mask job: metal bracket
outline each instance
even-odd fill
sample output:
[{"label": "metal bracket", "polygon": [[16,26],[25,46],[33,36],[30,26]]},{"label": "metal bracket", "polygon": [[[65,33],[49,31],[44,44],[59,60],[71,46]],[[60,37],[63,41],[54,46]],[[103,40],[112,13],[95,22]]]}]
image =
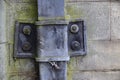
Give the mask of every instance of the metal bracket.
[{"label": "metal bracket", "polygon": [[[36,27],[35,25],[30,23],[26,23],[16,22],[15,41],[14,56],[16,58],[34,58],[35,56],[37,45],[36,46],[37,41],[35,40],[37,40]],[[70,56],[75,56],[86,55],[86,27],[84,25],[84,21],[82,20],[73,20],[75,21],[70,21],[68,24],[68,51]],[[48,24],[49,26],[49,23]]]},{"label": "metal bracket", "polygon": [[86,55],[87,51],[86,53],[86,28],[84,24],[84,21],[82,20],[73,20],[75,21],[70,21],[68,25],[68,51],[71,57],[72,56],[77,56]]},{"label": "metal bracket", "polygon": [[15,40],[14,51],[14,57],[17,58],[34,58],[36,49],[36,30],[35,25],[30,23],[26,23],[16,22]]}]

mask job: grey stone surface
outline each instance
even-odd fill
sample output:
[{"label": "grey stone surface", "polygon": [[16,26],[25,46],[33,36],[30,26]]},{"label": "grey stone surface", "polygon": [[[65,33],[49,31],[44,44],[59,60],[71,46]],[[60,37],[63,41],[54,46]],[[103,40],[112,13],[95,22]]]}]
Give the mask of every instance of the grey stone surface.
[{"label": "grey stone surface", "polygon": [[73,75],[74,77],[70,80],[120,80],[120,76],[119,78],[120,72],[119,71],[113,72],[82,72],[76,71],[76,73],[75,71]]},{"label": "grey stone surface", "polygon": [[11,44],[14,44],[14,38],[13,34],[14,36],[15,25],[15,21],[17,21],[27,23],[34,23],[37,19],[37,15],[36,17],[37,13],[37,9],[36,6],[37,8],[36,3],[7,3],[10,5],[7,5],[7,9],[6,10],[7,16],[6,14],[7,18],[6,22],[7,22],[6,27],[7,29],[6,30],[7,34],[6,32],[7,36],[7,42]]},{"label": "grey stone surface", "polygon": [[[21,73],[24,74],[24,75],[21,75],[17,74],[14,76],[13,75],[9,77],[9,79],[7,80],[36,80],[34,77],[33,79],[34,75],[33,77],[30,73],[30,76],[28,73]],[[26,76],[25,74],[27,74]],[[17,76],[18,75],[20,76]],[[29,77],[28,78],[28,76],[29,76]]]},{"label": "grey stone surface", "polygon": [[66,9],[67,7],[67,14],[71,16],[71,19],[78,18],[82,19],[84,20],[87,27],[87,40],[109,40],[110,38],[110,6],[109,2],[99,2],[101,3],[97,2],[81,2],[79,3],[68,3]]},{"label": "grey stone surface", "polygon": [[38,1],[36,0],[5,0],[9,3],[36,3]]},{"label": "grey stone surface", "polygon": [[5,44],[0,44],[0,80],[7,80],[7,75],[6,77],[7,73],[7,56],[6,58],[7,54],[7,45]]},{"label": "grey stone surface", "polygon": [[102,70],[106,69],[104,70],[109,69],[120,69],[120,64],[119,66],[120,60],[120,56],[119,52],[120,54],[120,48],[119,50],[120,46],[120,42],[119,40],[117,41],[88,41],[88,49],[87,47],[88,51],[88,54],[86,56],[82,57],[78,57],[77,60],[77,65],[75,69],[78,70],[76,69],[81,70]]},{"label": "grey stone surface", "polygon": [[[94,2],[94,0],[72,0],[70,1],[75,1],[72,3],[68,3],[67,7],[68,15],[69,13],[73,20],[73,18],[80,18],[84,20],[85,20],[87,28],[87,40],[88,40],[87,44],[88,54],[85,56],[78,57],[76,58],[71,58],[73,59],[69,62],[68,79],[69,80],[120,80],[119,76],[120,74],[119,70],[120,68],[120,64],[119,66],[120,61],[119,56],[120,58],[120,42],[119,40],[120,36],[119,32],[120,28],[119,29],[120,23],[119,25],[120,17],[120,5],[119,0],[111,0],[111,2],[108,1],[110,0],[106,0],[106,2]],[[75,2],[77,1],[78,1],[76,4]],[[78,2],[81,1],[83,1],[84,2]],[[104,0],[100,0],[102,1]],[[90,2],[87,2],[88,1]]]},{"label": "grey stone surface", "polygon": [[[111,0],[65,0],[68,2],[73,2],[71,3],[76,2],[109,2]],[[114,0],[114,1],[115,1],[116,0]]]},{"label": "grey stone surface", "polygon": [[5,25],[6,17],[5,7],[5,3],[1,0],[0,1],[0,12],[1,10],[0,15],[0,43],[6,42],[6,29]]},{"label": "grey stone surface", "polygon": [[111,36],[112,40],[116,39],[120,39],[120,3],[118,2],[114,2],[116,3],[112,3],[111,6],[112,6],[111,9]]},{"label": "grey stone surface", "polygon": [[[9,43],[8,46],[8,50],[6,50],[10,53],[6,55],[8,56],[7,59],[8,59],[6,64],[9,66],[7,66],[8,68],[6,77],[7,76],[8,76],[8,80],[37,80],[34,78],[39,77],[35,74],[37,74],[35,70],[35,64],[34,59],[17,59],[13,58],[14,51],[13,53],[14,47],[14,35],[15,25],[15,21],[17,21],[27,23],[34,23],[36,21],[37,15],[36,17],[37,11],[36,5],[37,3],[32,2],[34,3],[29,2],[34,0],[8,0],[7,0],[6,13],[7,13],[6,16],[7,17],[6,21],[5,25],[6,23],[5,29],[6,27],[7,43]],[[16,2],[16,1],[20,1],[21,2]],[[1,54],[3,54],[2,52]],[[11,2],[12,1],[14,2]]]},{"label": "grey stone surface", "polygon": [[23,22],[27,21],[32,22],[32,21],[36,21],[37,19],[37,15],[36,17],[37,13],[37,3],[31,3],[27,2],[29,3],[12,3],[14,6],[14,8],[13,8],[15,12],[13,16],[15,16],[15,19],[19,21],[25,21]]}]

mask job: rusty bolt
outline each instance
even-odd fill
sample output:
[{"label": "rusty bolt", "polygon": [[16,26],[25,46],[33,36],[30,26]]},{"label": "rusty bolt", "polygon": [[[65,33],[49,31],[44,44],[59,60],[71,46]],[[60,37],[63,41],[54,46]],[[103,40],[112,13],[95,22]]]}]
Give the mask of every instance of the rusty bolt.
[{"label": "rusty bolt", "polygon": [[73,41],[71,47],[73,50],[79,50],[80,48],[80,43],[77,41]]},{"label": "rusty bolt", "polygon": [[31,27],[29,25],[25,25],[27,26],[24,26],[23,31],[24,34],[29,35],[31,34]]},{"label": "rusty bolt", "polygon": [[71,25],[70,31],[73,33],[77,33],[79,30],[79,28],[77,24],[72,24],[74,25]]},{"label": "rusty bolt", "polygon": [[28,42],[24,42],[22,46],[22,49],[25,51],[29,51],[32,47],[32,45]]}]

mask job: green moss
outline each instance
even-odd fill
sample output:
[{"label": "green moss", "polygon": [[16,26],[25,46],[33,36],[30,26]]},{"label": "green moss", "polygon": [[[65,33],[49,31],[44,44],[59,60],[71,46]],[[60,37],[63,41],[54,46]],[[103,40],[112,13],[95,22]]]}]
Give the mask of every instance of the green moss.
[{"label": "green moss", "polygon": [[21,3],[17,3],[15,4],[16,18],[18,20],[27,20],[29,21],[32,20],[30,21],[37,20],[37,7],[35,3],[34,4],[28,3],[23,3],[19,4]]},{"label": "green moss", "polygon": [[68,70],[67,80],[72,80],[73,72],[74,71],[70,71]]},{"label": "green moss", "polygon": [[67,14],[70,15],[71,20],[72,19],[76,19],[80,18],[82,13],[79,9],[77,5],[73,4],[67,4],[66,7]]},{"label": "green moss", "polygon": [[9,3],[36,3],[38,1],[36,0],[5,0]]},{"label": "green moss", "polygon": [[[7,61],[5,62],[7,62],[6,66],[7,72],[6,76],[9,78],[6,80],[22,80],[21,77],[23,77],[22,75],[20,78],[19,74],[20,71],[21,73],[21,69],[25,67],[20,65],[24,65],[25,64],[21,62],[29,62],[32,64],[32,62],[31,61],[27,59],[28,60],[21,61],[20,59],[14,60],[13,56],[14,52],[13,53],[14,48],[13,43],[14,45],[14,37],[15,21],[17,21],[27,23],[35,23],[35,22],[37,19],[37,3],[31,3],[27,2],[29,3],[25,2],[26,3],[19,2],[21,3],[10,3],[10,5],[5,6],[7,7],[6,12],[7,10],[6,14],[7,13],[6,21],[7,25],[6,23],[7,31],[6,30],[7,34],[7,38],[8,44],[7,43],[8,48],[7,51],[8,49],[7,56]],[[32,0],[19,0],[22,1],[34,1]],[[34,72],[34,69],[30,69],[33,70]],[[27,66],[28,63],[26,63]]]},{"label": "green moss", "polygon": [[8,42],[8,43],[13,44],[14,44],[14,38],[13,34],[14,36],[15,26],[15,21],[17,21],[27,23],[35,23],[35,21],[36,21],[38,17],[37,16],[37,3],[10,3],[13,5],[7,5],[8,10],[7,8],[8,11],[7,12],[8,17],[7,15],[7,21],[8,19],[7,23],[8,29],[7,27],[8,32],[7,30],[8,34],[7,36],[8,40],[7,38]]},{"label": "green moss", "polygon": [[[83,14],[80,9],[79,9],[77,5],[73,4],[68,4],[67,3],[66,8],[67,15],[69,15],[71,20],[78,19],[80,19],[83,15]],[[76,69],[73,64],[74,63],[76,63],[76,59],[75,58],[71,58],[71,59],[68,65],[68,80],[74,80],[72,79],[73,77],[74,72]]]},{"label": "green moss", "polygon": [[71,59],[68,64],[67,77],[68,79],[66,80],[72,80],[74,72],[76,68],[74,67],[73,63],[76,63],[76,59],[75,58],[71,58]]}]

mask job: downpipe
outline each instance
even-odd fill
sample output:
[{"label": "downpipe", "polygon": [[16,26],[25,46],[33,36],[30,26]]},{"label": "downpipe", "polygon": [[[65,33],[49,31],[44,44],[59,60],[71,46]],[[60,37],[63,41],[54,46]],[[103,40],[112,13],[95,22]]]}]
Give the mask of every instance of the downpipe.
[{"label": "downpipe", "polygon": [[68,45],[67,44],[68,42],[67,37],[68,39],[67,28],[67,21],[66,23],[64,16],[65,18],[64,8],[65,10],[64,5],[65,5],[64,0],[38,0],[38,21],[36,22],[37,28],[37,56],[36,60],[39,64],[39,80],[67,80],[67,61],[69,61],[68,49]]}]

